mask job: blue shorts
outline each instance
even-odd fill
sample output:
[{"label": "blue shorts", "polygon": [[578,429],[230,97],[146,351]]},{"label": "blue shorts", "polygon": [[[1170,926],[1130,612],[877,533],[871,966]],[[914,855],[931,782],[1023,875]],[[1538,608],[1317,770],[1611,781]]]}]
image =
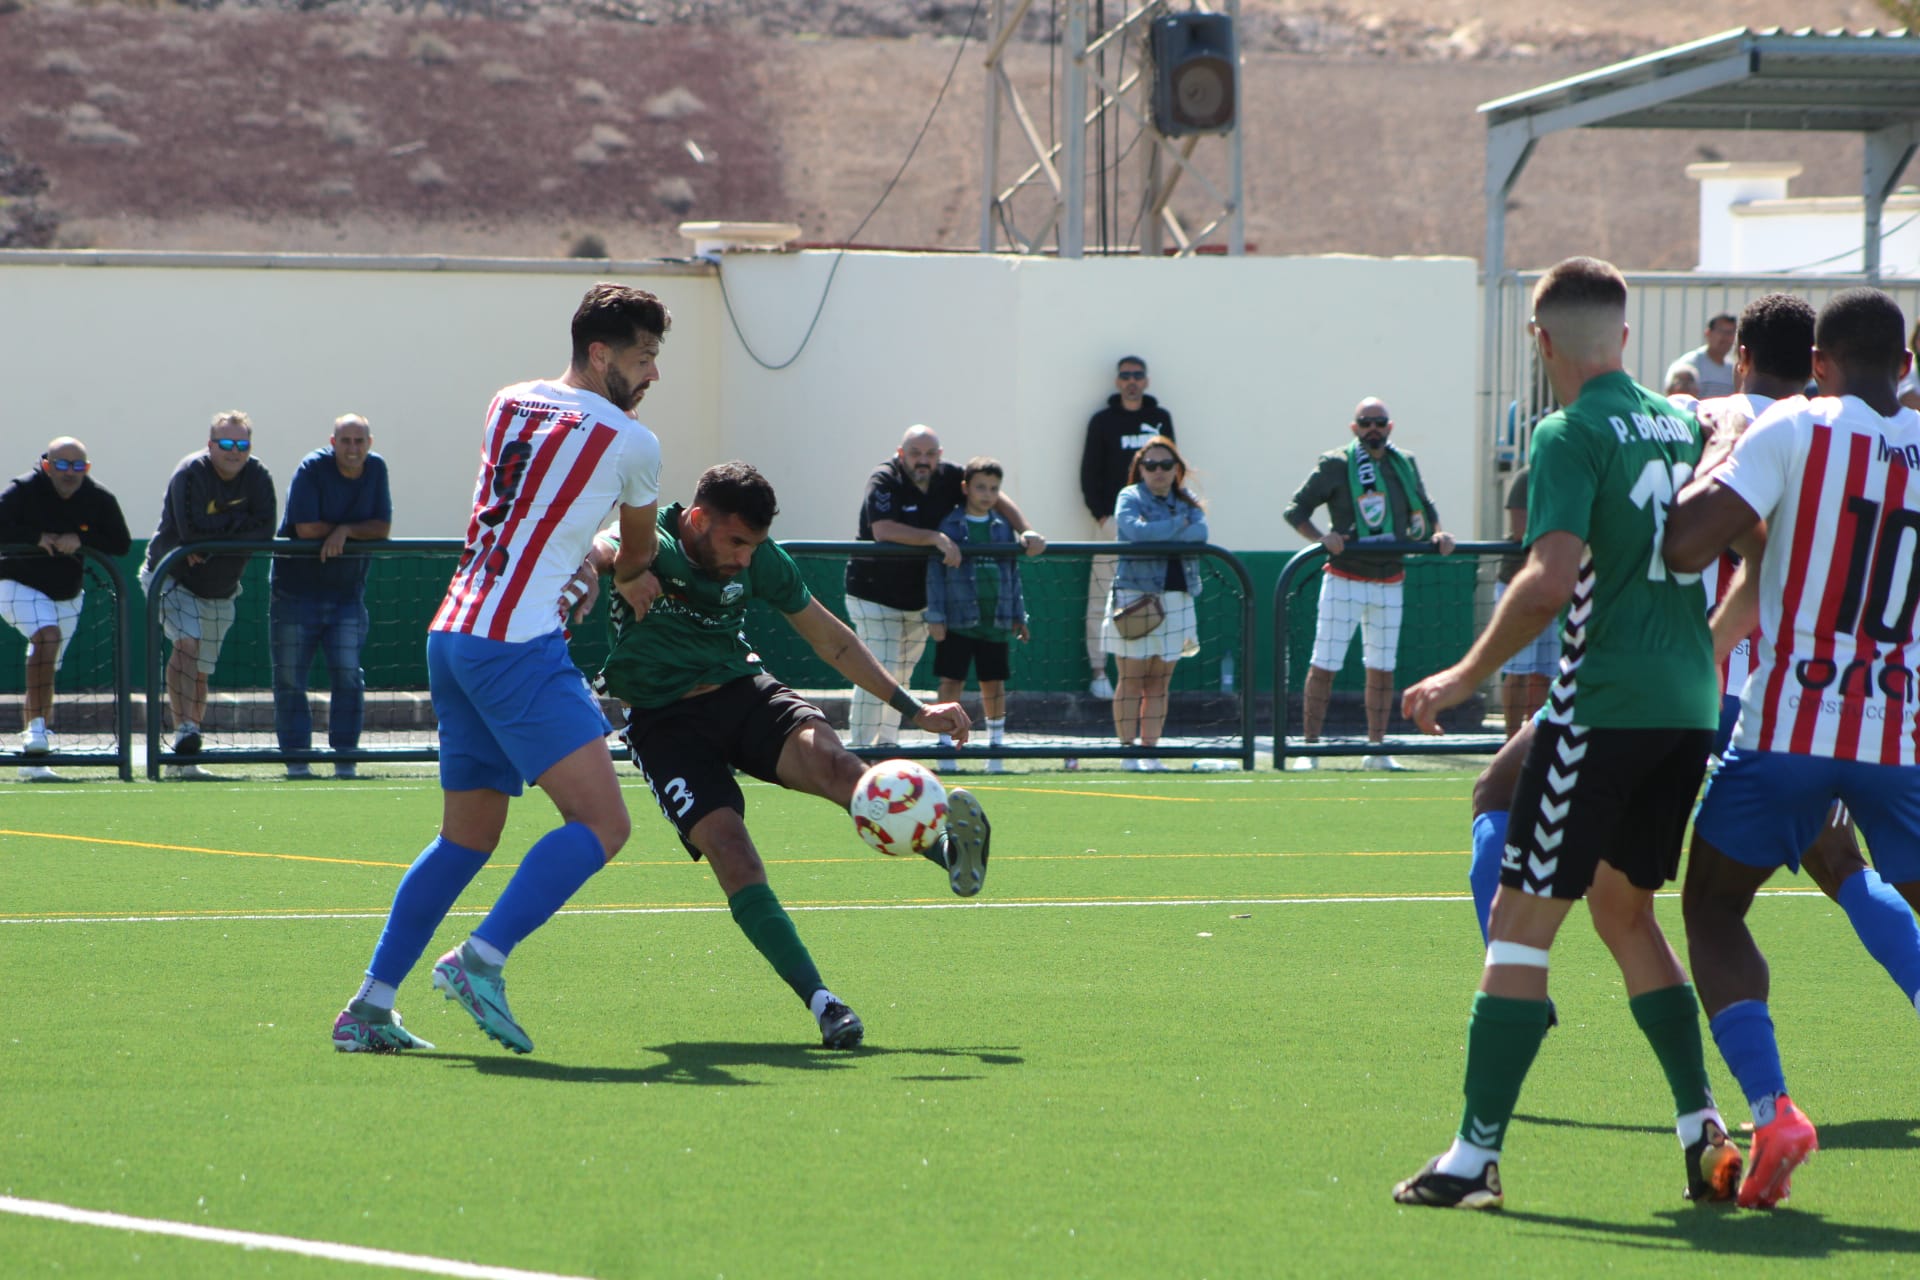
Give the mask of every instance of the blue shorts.
[{"label": "blue shorts", "polygon": [[1720,720],[1712,752],[1713,756],[1724,759],[1728,752],[1741,709],[1741,697],[1737,694],[1722,694]]},{"label": "blue shorts", "polygon": [[613,731],[579,669],[574,665],[561,631],[516,645],[466,633],[429,632],[427,651],[430,688],[439,731],[439,773],[444,791],[489,789],[515,797],[556,763],[583,746]]},{"label": "blue shorts", "polygon": [[[1530,642],[1510,658],[1500,670],[1501,675],[1554,677],[1558,674],[1561,651],[1561,620],[1557,617]],[[1505,594],[1506,584],[1496,584],[1495,593],[1496,602]]]},{"label": "blue shorts", "polygon": [[1749,752],[1735,746],[1711,779],[1694,825],[1698,836],[1738,863],[1761,868],[1787,867],[1798,872],[1801,853],[1821,831],[1835,799],[1843,802],[1872,850],[1872,862],[1885,880],[1896,884],[1920,880],[1920,768],[1874,764],[1778,752]]}]

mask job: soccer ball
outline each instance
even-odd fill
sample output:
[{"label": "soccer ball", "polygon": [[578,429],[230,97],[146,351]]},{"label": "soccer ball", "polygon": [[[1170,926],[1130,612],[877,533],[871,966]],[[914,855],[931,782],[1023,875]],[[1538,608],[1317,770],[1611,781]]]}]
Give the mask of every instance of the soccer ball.
[{"label": "soccer ball", "polygon": [[945,789],[937,777],[923,766],[910,760],[895,759],[879,762],[867,770],[858,781],[849,808],[856,830],[867,843],[883,854],[897,856],[906,853],[923,854],[935,846],[945,828],[948,807]]}]

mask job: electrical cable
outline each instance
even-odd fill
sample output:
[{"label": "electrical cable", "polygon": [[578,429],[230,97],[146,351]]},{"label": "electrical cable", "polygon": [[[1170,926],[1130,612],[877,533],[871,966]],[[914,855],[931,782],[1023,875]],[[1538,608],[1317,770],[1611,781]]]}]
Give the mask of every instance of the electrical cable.
[{"label": "electrical cable", "polygon": [[975,0],[952,63],[929,111],[905,156],[871,208],[851,233],[844,239],[831,267],[820,298],[803,336],[792,354],[778,363],[771,363],[759,355],[745,337],[733,308],[727,288],[724,255],[717,272],[724,309],[734,334],[747,354],[758,366],[769,371],[784,370],[796,362],[809,344],[826,305],[838,270],[848,250],[884,205],[917,153],[952,83],[985,1]]}]

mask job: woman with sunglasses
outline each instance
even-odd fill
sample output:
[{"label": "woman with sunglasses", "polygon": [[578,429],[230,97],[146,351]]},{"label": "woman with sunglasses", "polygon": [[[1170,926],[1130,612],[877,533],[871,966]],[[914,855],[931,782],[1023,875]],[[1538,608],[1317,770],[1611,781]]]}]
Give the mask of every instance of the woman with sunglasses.
[{"label": "woman with sunglasses", "polygon": [[[1122,745],[1156,746],[1168,712],[1168,691],[1175,662],[1198,647],[1194,600],[1201,591],[1198,556],[1121,555],[1109,597],[1104,631],[1107,651],[1116,657],[1119,674],[1113,705],[1116,733]],[[1188,469],[1173,440],[1157,435],[1140,447],[1129,468],[1128,485],[1120,491],[1113,513],[1120,542],[1207,542],[1208,532],[1202,504],[1186,486]],[[1142,634],[1120,621],[1117,616],[1137,607],[1152,610],[1143,600],[1157,596],[1162,619]],[[1122,768],[1132,771],[1160,771],[1166,768],[1157,757],[1126,757]],[[1122,630],[1135,630],[1131,639]]]}]

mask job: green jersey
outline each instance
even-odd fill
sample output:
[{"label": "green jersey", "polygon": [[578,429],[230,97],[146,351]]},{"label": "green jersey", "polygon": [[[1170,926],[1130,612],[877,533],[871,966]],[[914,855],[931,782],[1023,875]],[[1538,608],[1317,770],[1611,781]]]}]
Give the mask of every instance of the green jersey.
[{"label": "green jersey", "polygon": [[1548,718],[1590,727],[1714,729],[1718,722],[1720,694],[1700,575],[1671,573],[1660,555],[1667,510],[1702,455],[1701,433],[1693,417],[1618,371],[1588,380],[1574,403],[1542,420],[1532,435],[1528,505],[1528,543],[1554,531],[1572,533],[1586,544],[1574,597],[1565,616],[1562,671],[1553,684]]},{"label": "green jersey", "polygon": [[644,618],[635,623],[631,607],[616,593],[610,611],[613,645],[600,674],[607,692],[632,706],[652,708],[674,703],[696,685],[725,683],[742,676],[759,674],[763,666],[743,632],[748,603],[758,597],[786,615],[805,609],[813,598],[792,558],[771,538],[758,545],[745,572],[728,579],[700,570],[687,558],[678,537],[683,505],[677,503],[657,513],[659,551],[653,570],[663,588]]}]

